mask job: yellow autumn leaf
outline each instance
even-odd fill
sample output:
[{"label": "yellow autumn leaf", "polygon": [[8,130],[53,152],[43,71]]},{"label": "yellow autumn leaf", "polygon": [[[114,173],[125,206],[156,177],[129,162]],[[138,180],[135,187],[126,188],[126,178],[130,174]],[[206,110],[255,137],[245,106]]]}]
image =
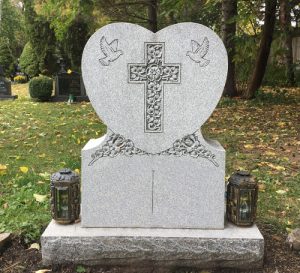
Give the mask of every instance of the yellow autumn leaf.
[{"label": "yellow autumn leaf", "polygon": [[279,122],[277,123],[279,127],[283,128],[286,124],[285,122]]},{"label": "yellow autumn leaf", "polygon": [[72,70],[70,69],[68,69],[67,72],[68,74],[72,74]]},{"label": "yellow autumn leaf", "polygon": [[268,156],[274,156],[277,154],[274,152],[270,151],[266,151],[264,154]]},{"label": "yellow autumn leaf", "polygon": [[284,171],[285,169],[285,167],[279,165],[275,165],[271,163],[267,163],[267,165],[273,169],[277,170],[278,171]]},{"label": "yellow autumn leaf", "polygon": [[40,250],[40,245],[37,243],[33,243],[33,245],[32,243],[28,249],[35,249]]},{"label": "yellow autumn leaf", "polygon": [[40,174],[38,175],[46,180],[49,180],[50,178],[50,173],[46,172],[42,173],[38,173]]},{"label": "yellow autumn leaf", "polygon": [[5,165],[0,164],[0,175],[2,175],[6,174],[7,168],[7,166]]},{"label": "yellow autumn leaf", "polygon": [[73,170],[78,174],[80,174],[80,170],[78,169]]},{"label": "yellow autumn leaf", "polygon": [[255,146],[251,144],[248,144],[244,145],[244,148],[247,149],[253,149],[254,147]]},{"label": "yellow autumn leaf", "polygon": [[258,188],[260,192],[265,192],[266,186],[265,184],[260,184],[259,183]]},{"label": "yellow autumn leaf", "polygon": [[33,194],[34,197],[37,202],[44,202],[46,200],[47,196],[47,195]]},{"label": "yellow autumn leaf", "polygon": [[284,190],[277,190],[276,193],[282,195],[282,194],[286,194],[286,191]]},{"label": "yellow autumn leaf", "polygon": [[20,166],[20,171],[26,174],[28,171],[29,170],[28,167],[24,166],[22,166],[21,168]]},{"label": "yellow autumn leaf", "polygon": [[46,156],[46,154],[44,153],[42,154],[41,155],[40,153],[39,158],[45,158]]}]

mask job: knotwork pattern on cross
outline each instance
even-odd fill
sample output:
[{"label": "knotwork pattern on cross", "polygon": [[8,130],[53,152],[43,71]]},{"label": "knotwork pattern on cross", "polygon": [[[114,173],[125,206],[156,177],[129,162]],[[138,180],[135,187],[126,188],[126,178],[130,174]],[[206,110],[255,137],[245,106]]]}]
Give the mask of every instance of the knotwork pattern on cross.
[{"label": "knotwork pattern on cross", "polygon": [[164,92],[164,84],[179,84],[180,80],[181,64],[165,64],[165,43],[145,43],[144,49],[146,62],[142,64],[138,63],[134,64],[128,64],[129,78],[129,83],[144,84],[144,103],[145,107],[144,116],[144,129],[146,133],[163,133]]}]

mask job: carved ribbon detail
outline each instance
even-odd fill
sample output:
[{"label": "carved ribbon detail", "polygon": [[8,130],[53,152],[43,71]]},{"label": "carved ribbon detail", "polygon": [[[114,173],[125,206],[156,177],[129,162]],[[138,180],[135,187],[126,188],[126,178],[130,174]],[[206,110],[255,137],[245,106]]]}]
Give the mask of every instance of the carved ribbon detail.
[{"label": "carved ribbon detail", "polygon": [[105,157],[115,157],[119,155],[129,156],[130,157],[134,155],[144,155],[151,156],[149,155],[168,156],[190,156],[194,158],[202,157],[208,160],[213,163],[216,167],[220,167],[216,160],[216,156],[202,144],[200,142],[197,135],[195,134],[186,135],[181,139],[176,140],[171,148],[158,153],[149,153],[138,148],[134,145],[133,141],[126,138],[119,134],[112,133],[108,138],[104,145],[94,153],[91,155],[92,159],[88,166],[92,165],[99,159]]}]

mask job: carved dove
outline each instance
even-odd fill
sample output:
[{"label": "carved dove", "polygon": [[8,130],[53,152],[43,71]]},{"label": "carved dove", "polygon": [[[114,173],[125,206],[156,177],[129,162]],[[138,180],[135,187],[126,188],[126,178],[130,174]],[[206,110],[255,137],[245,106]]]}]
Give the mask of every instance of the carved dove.
[{"label": "carved dove", "polygon": [[202,44],[200,45],[197,41],[191,40],[192,51],[188,51],[187,54],[191,59],[197,63],[199,63],[201,67],[204,67],[208,65],[210,61],[204,58],[207,54],[209,49],[209,41],[206,36],[203,40]]},{"label": "carved dove", "polygon": [[112,62],[119,58],[122,54],[123,56],[123,52],[122,50],[118,50],[118,40],[116,39],[114,40],[110,43],[109,44],[104,36],[103,35],[100,41],[100,46],[102,53],[106,56],[103,58],[99,59],[99,60],[102,65],[107,66]]}]

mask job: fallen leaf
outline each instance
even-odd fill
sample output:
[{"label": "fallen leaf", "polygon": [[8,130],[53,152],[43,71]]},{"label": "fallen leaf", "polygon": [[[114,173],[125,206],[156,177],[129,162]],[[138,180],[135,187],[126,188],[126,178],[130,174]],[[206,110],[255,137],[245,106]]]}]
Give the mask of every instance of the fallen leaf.
[{"label": "fallen leaf", "polygon": [[42,173],[38,173],[40,174],[38,175],[46,180],[49,180],[50,178],[50,173],[46,172]]},{"label": "fallen leaf", "polygon": [[20,171],[24,173],[25,175],[27,173],[29,169],[27,168],[29,167],[23,166],[21,168],[20,166]]},{"label": "fallen leaf", "polygon": [[273,169],[277,170],[278,171],[284,171],[285,169],[285,167],[279,165],[275,165],[271,163],[267,163],[267,165]]},{"label": "fallen leaf", "polygon": [[35,249],[40,250],[40,245],[37,243],[33,243],[33,245],[32,243],[28,249]]},{"label": "fallen leaf", "polygon": [[278,124],[277,122],[278,126],[282,128],[285,127],[286,123],[284,122],[278,122]]},{"label": "fallen leaf", "polygon": [[34,197],[37,202],[44,202],[46,200],[47,196],[48,195],[45,195],[33,194]]},{"label": "fallen leaf", "polygon": [[7,168],[7,166],[5,165],[0,164],[0,175],[2,175],[6,174]]},{"label": "fallen leaf", "polygon": [[45,269],[40,269],[42,270],[34,271],[34,273],[43,273],[50,272],[53,270]]},{"label": "fallen leaf", "polygon": [[273,235],[272,238],[277,241],[282,241],[282,238],[276,235]]},{"label": "fallen leaf", "polygon": [[282,194],[286,194],[286,191],[284,190],[277,190],[276,193],[282,195]]},{"label": "fallen leaf", "polygon": [[244,148],[247,149],[253,149],[254,147],[255,146],[251,144],[248,144],[244,145]]},{"label": "fallen leaf", "polygon": [[276,153],[271,151],[268,151],[264,152],[265,155],[270,156],[275,156],[276,154]]},{"label": "fallen leaf", "polygon": [[265,192],[266,186],[265,184],[259,184],[258,187],[260,192]]},{"label": "fallen leaf", "polygon": [[78,169],[73,170],[78,174],[80,174],[80,170]]}]

